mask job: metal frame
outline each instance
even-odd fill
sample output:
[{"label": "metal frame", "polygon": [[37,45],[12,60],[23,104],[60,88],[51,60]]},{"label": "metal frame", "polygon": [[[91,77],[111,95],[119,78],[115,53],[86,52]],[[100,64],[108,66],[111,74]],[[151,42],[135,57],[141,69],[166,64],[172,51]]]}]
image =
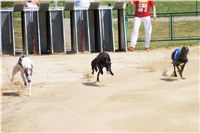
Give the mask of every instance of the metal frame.
[{"label": "metal frame", "polygon": [[[24,40],[25,39],[23,43],[23,53],[27,55],[31,53],[31,54],[41,54],[40,38],[39,23],[39,18],[38,9],[24,9],[22,12],[22,17],[24,17],[22,22],[23,28],[24,30],[22,31],[26,33],[23,36]],[[31,15],[32,14],[33,16],[33,27],[30,27],[33,28],[34,28],[35,32],[34,31],[34,35],[32,35],[33,33],[31,33],[31,37],[33,39],[32,37],[35,36],[34,38],[35,40],[35,49],[33,50],[34,49],[30,47],[32,44],[31,45],[28,39],[30,38],[28,31],[29,25],[27,24],[30,24],[30,20],[28,23],[27,17]],[[36,14],[36,21],[34,21],[34,17]],[[35,27],[34,26],[35,24],[37,26]],[[36,50],[35,53],[34,52],[34,50]],[[35,22],[37,23],[34,23]]]},{"label": "metal frame", "polygon": [[[49,10],[49,19],[50,25],[49,29],[50,27],[51,43],[51,48],[52,46],[51,52],[54,53],[63,53],[61,52],[65,53],[66,51],[65,41],[64,37],[64,33],[63,24],[64,24],[63,19],[63,9],[56,8],[52,8],[50,9]],[[56,18],[54,18],[56,15],[56,17],[60,17],[61,21],[61,24],[59,24],[62,28],[60,30],[59,34],[61,34],[61,36],[58,36],[62,38],[61,40],[61,44],[54,43],[56,42],[54,40],[56,36],[53,34],[55,34],[54,32],[55,26],[54,28],[55,24],[53,24],[54,20],[58,19]],[[53,18],[53,15],[54,13],[58,13],[56,14],[55,15]],[[58,26],[56,29],[59,28]]]},{"label": "metal frame", "polygon": [[119,49],[116,51],[125,51],[126,53],[127,49],[127,40],[126,42],[127,38],[126,26],[125,15],[126,3],[124,2],[116,2],[114,6],[113,10],[117,10],[118,24],[118,41]]},{"label": "metal frame", "polygon": [[[77,52],[91,51],[90,42],[90,35],[89,26],[88,13],[88,9],[84,8],[75,8],[74,10],[75,20],[76,38]],[[84,38],[81,34],[81,41],[80,43],[79,36],[79,29],[81,33],[82,34],[84,35]],[[81,18],[81,17],[84,17],[82,21]],[[83,44],[81,43],[84,43],[84,46],[82,46]],[[80,24],[79,22],[80,20]],[[86,28],[85,26],[86,24]],[[82,27],[79,27],[80,26]],[[83,39],[85,40],[82,40]]]},{"label": "metal frame", "polygon": [[41,3],[39,9],[39,27],[38,27],[40,35],[40,39],[41,53],[44,54],[49,54],[49,53],[53,54],[51,43],[51,42],[50,38],[51,39],[50,35],[52,35],[48,32],[50,31],[50,27],[49,23],[50,25],[49,12],[49,3]]},{"label": "metal frame", "polygon": [[[75,53],[87,51],[91,52],[90,39],[89,23],[88,14],[88,8],[86,7],[76,7],[74,2],[66,2],[65,5],[64,11],[68,11],[70,12],[70,16],[71,32],[71,52],[75,52]],[[81,22],[81,16],[84,17],[83,21]],[[81,40],[80,37],[80,32],[84,35],[81,35]],[[83,25],[81,27],[80,23],[81,24]],[[82,33],[81,31],[82,29]],[[82,44],[83,43],[85,44]]]},{"label": "metal frame", "polygon": [[[90,14],[89,19],[91,35],[89,36],[94,37],[89,40],[93,43],[91,43],[91,51],[93,52],[97,52],[110,51],[115,52],[114,32],[113,23],[113,15],[112,11],[113,7],[109,6],[100,6],[99,8],[98,2],[94,2],[90,4],[89,10]],[[109,36],[107,35],[109,31]]]},{"label": "metal frame", "polygon": [[[200,14],[200,12],[172,12],[170,13],[157,13],[157,16],[160,17],[164,17],[168,16],[170,20],[169,23],[170,21],[170,25],[169,30],[170,28],[169,34],[169,38],[165,39],[151,39],[151,41],[174,41],[189,40],[200,40],[200,37],[186,38],[181,37],[183,38],[178,37],[180,38],[177,37],[177,38],[173,36],[174,34],[174,27],[173,29],[174,25],[173,26],[174,22],[174,16],[185,16],[186,13],[188,17],[188,15],[191,16],[193,15],[196,16],[196,14]],[[132,18],[135,16],[133,15],[126,15],[126,29],[128,33],[128,18]],[[138,42],[144,42],[144,40],[142,39],[138,39]],[[128,36],[127,39],[127,43],[131,41],[128,40]]]},{"label": "metal frame", "polygon": [[[8,26],[9,30],[9,44],[4,44],[6,43],[8,42],[3,41],[3,37],[2,37],[4,34],[3,30],[1,29],[1,33],[0,36],[1,34],[0,43],[0,54],[8,54],[15,55],[15,42],[14,35],[13,20],[13,9],[2,9],[0,10],[1,14],[1,18],[2,16],[2,13],[9,13],[8,17],[9,17],[8,23],[9,27]],[[11,45],[8,47],[13,47],[9,50],[4,50],[4,45]],[[2,29],[2,18],[1,19],[1,27]]]},{"label": "metal frame", "polygon": [[[100,18],[100,27],[101,37],[102,35],[101,40],[102,51],[100,52],[106,51],[110,51],[115,52],[115,47],[114,36],[113,19],[113,15],[112,11],[113,7],[107,6],[101,6],[103,7],[99,7],[99,11],[100,11],[99,13],[101,17]],[[108,44],[106,41],[106,44],[104,40],[106,39],[106,38],[103,37],[106,37],[105,34],[106,33],[104,25],[105,21],[109,21],[108,23],[110,24],[111,32],[111,36],[109,33],[110,37],[108,37],[107,36],[107,40],[109,38],[113,40]],[[108,12],[111,17],[110,16],[110,20],[107,19],[106,18],[104,22],[104,17],[106,17],[105,13],[107,12],[105,11],[111,11],[109,12]],[[105,45],[111,45],[109,46],[105,47],[107,46]]]},{"label": "metal frame", "polygon": [[101,27],[101,23],[99,22],[101,22],[100,18],[101,15],[99,11],[99,7],[100,3],[98,2],[92,2],[89,7],[88,13],[89,15],[89,22],[90,38],[91,48],[91,52],[102,52],[103,50],[102,43],[102,39],[101,32],[102,34],[101,30],[103,29],[99,27]]}]

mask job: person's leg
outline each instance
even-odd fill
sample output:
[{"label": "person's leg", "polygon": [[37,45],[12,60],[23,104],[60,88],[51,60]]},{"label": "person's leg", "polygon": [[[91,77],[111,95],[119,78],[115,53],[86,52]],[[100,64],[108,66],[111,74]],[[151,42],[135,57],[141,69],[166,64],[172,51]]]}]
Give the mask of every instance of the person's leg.
[{"label": "person's leg", "polygon": [[151,36],[152,30],[152,26],[150,18],[150,16],[148,17],[143,17],[142,20],[144,24],[145,30],[145,49],[149,49],[150,45]]},{"label": "person's leg", "polygon": [[131,47],[134,48],[135,48],[137,42],[139,30],[141,23],[141,18],[137,17],[135,17],[134,20],[134,25],[132,34],[131,39]]}]

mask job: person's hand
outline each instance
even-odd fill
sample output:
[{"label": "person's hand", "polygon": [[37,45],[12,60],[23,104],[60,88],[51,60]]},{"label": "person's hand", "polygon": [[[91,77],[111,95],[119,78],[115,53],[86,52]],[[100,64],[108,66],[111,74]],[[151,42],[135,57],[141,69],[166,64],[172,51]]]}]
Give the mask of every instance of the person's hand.
[{"label": "person's hand", "polygon": [[126,3],[128,4],[132,4],[133,2],[134,1],[130,0]]}]

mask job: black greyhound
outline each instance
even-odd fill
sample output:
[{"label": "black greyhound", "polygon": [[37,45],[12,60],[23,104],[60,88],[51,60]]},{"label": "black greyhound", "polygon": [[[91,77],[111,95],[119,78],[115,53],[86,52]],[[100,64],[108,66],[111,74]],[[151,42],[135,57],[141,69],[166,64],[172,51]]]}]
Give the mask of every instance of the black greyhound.
[{"label": "black greyhound", "polygon": [[176,70],[177,67],[179,74],[182,79],[184,79],[182,76],[182,75],[185,65],[188,61],[187,55],[189,54],[189,48],[185,46],[184,47],[175,49],[172,53],[171,58],[173,61],[172,63],[174,68],[174,76],[177,77]]},{"label": "black greyhound", "polygon": [[108,53],[103,52],[99,54],[98,54],[96,58],[91,62],[92,72],[93,75],[94,73],[94,69],[97,73],[98,70],[97,79],[98,82],[99,80],[99,74],[101,73],[103,76],[103,68],[105,67],[108,72],[110,72],[111,75],[114,75],[111,69],[111,61],[110,57]]}]

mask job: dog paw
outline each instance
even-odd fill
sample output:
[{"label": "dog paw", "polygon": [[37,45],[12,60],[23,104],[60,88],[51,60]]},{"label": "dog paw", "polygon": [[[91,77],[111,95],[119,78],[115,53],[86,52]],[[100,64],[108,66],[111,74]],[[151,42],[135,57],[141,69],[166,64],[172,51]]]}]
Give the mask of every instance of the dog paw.
[{"label": "dog paw", "polygon": [[169,76],[172,77],[177,77],[177,75],[173,73]]},{"label": "dog paw", "polygon": [[17,91],[16,94],[17,96],[21,96],[23,93],[23,91]]},{"label": "dog paw", "polygon": [[181,77],[181,79],[185,80],[187,78]]}]

